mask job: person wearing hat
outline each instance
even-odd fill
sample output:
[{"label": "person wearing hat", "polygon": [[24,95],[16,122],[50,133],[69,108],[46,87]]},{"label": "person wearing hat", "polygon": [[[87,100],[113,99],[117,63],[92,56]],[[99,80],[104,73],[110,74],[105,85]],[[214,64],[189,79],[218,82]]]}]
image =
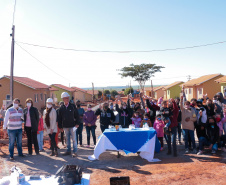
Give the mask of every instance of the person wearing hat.
[{"label": "person wearing hat", "polygon": [[56,120],[57,116],[56,111],[52,106],[53,102],[53,100],[52,98],[48,98],[46,102],[46,108],[43,113],[43,116],[44,128],[47,133],[48,134],[51,141],[51,152],[50,156],[58,156],[57,147],[56,143],[55,138],[57,131],[57,124]]},{"label": "person wearing hat", "polygon": [[34,148],[35,148],[36,155],[39,155],[39,147],[37,138],[37,134],[39,121],[39,116],[38,109],[34,107],[33,106],[33,100],[30,98],[29,97],[26,101],[26,107],[23,112],[24,116],[24,128],[27,136],[27,140],[28,150],[29,155],[32,155],[32,143],[34,144]]},{"label": "person wearing hat", "polygon": [[64,130],[66,137],[67,151],[62,155],[71,155],[71,138],[73,142],[73,150],[72,157],[76,157],[77,155],[77,147],[76,134],[76,130],[79,126],[79,116],[78,111],[74,104],[69,103],[69,99],[70,95],[66,92],[64,92],[61,94],[61,98],[63,99],[64,104],[59,108],[58,121],[58,127],[62,130],[60,131]]}]

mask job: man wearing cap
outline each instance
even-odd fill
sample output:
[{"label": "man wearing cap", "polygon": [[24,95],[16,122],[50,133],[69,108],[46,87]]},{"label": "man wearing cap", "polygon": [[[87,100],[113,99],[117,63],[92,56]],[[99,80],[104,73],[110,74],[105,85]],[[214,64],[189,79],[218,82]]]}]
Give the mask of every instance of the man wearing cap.
[{"label": "man wearing cap", "polygon": [[67,151],[62,155],[71,155],[71,138],[73,142],[73,150],[72,157],[76,157],[77,156],[76,152],[77,152],[76,130],[79,126],[79,116],[78,111],[75,106],[75,105],[70,103],[69,100],[70,95],[66,92],[61,93],[61,97],[64,103],[59,109],[58,114],[58,125],[59,129],[64,130],[66,137]]}]

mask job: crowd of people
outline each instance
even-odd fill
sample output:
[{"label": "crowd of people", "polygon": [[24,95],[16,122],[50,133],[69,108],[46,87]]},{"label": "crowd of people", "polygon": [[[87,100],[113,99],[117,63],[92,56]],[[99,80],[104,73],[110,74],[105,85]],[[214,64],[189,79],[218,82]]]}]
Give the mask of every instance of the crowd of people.
[{"label": "crowd of people", "polygon": [[[66,91],[61,94],[62,102],[59,103],[60,107],[56,109],[52,98],[46,99],[46,107],[43,113],[33,106],[33,102],[31,98],[26,99],[26,107],[22,109],[18,98],[14,99],[12,106],[7,108],[3,107],[0,111],[0,117],[3,122],[3,127],[4,135],[8,134],[9,140],[9,147],[10,159],[14,159],[14,144],[16,140],[17,145],[18,155],[24,157],[22,149],[22,129],[23,125],[27,136],[28,156],[33,154],[32,143],[37,156],[41,152],[46,152],[43,148],[43,138],[46,133],[49,137],[51,148],[51,156],[58,156],[58,136],[60,133],[62,146],[66,140],[67,151],[62,155],[68,155],[77,156],[78,144],[83,148],[82,136],[82,132],[85,125],[87,136],[87,143],[86,147],[90,147],[90,136],[92,135],[94,145],[96,145],[96,123],[98,115],[100,120],[100,128],[103,133],[111,125],[121,125],[122,128],[128,128],[132,123],[136,128],[149,127],[153,127],[157,133],[157,137],[161,144],[161,152],[164,147],[164,138],[167,144],[167,154],[177,157],[177,145],[182,145],[183,140],[185,147],[185,153],[192,152],[201,155],[204,151],[204,147],[208,147],[214,155],[219,148],[226,153],[225,143],[226,145],[226,100],[221,93],[217,93],[212,100],[207,97],[196,100],[187,101],[184,95],[180,97],[166,101],[162,97],[156,100],[140,93],[140,101],[135,103],[129,95],[127,102],[123,102],[121,98],[117,96],[116,100],[110,103],[106,102],[100,105],[96,110],[92,110],[92,105],[88,104],[86,110],[81,107],[81,103],[78,99],[75,103],[70,102],[70,96]],[[73,148],[71,148],[71,141],[72,139]],[[196,145],[196,137],[198,141],[198,145]]]}]

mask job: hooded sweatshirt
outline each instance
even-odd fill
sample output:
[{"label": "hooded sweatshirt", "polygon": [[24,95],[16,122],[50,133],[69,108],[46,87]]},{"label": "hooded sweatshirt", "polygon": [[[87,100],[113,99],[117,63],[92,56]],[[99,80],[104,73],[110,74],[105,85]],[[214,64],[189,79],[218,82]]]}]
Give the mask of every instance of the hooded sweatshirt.
[{"label": "hooded sweatshirt", "polygon": [[220,97],[219,101],[218,99],[215,105],[217,106],[217,108],[216,113],[221,114],[222,119],[223,117],[223,105],[225,105],[226,103],[226,99],[223,98],[223,94],[220,92],[219,92],[215,95],[220,96]]},{"label": "hooded sweatshirt", "polygon": [[[182,129],[193,130],[194,132],[194,123],[197,119],[195,112],[193,108],[185,109],[187,108],[182,107],[181,111],[182,117],[182,122],[181,120],[182,125]],[[190,120],[189,121],[185,121],[186,118],[190,118]]]},{"label": "hooded sweatshirt", "polygon": [[165,125],[163,121],[162,120],[160,121],[156,119],[154,123],[153,129],[154,128],[155,129],[157,133],[157,137],[163,137],[164,135],[164,130],[163,129]]}]

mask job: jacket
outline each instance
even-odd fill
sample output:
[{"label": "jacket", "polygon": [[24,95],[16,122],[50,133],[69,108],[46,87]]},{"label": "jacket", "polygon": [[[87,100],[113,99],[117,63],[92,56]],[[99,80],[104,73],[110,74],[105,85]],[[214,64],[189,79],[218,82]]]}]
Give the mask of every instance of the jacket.
[{"label": "jacket", "polygon": [[[38,109],[32,106],[31,106],[29,110],[31,123],[32,132],[37,132],[38,130],[39,116]],[[24,125],[26,128],[26,122],[28,110],[27,106],[23,111],[24,117]]]},{"label": "jacket", "polygon": [[56,116],[57,118],[56,113],[56,111],[53,107],[49,115],[50,119],[50,127],[48,128],[45,121],[46,109],[44,110],[43,115],[44,128],[46,129],[47,134],[50,134],[52,128],[53,132],[53,133],[57,133],[58,128],[57,127]]},{"label": "jacket", "polygon": [[69,104],[67,108],[65,105],[63,105],[61,106],[58,111],[59,111],[58,117],[57,121],[58,119],[58,127],[61,128],[71,128],[76,126],[74,125],[79,125],[79,118],[80,120],[79,116],[78,111],[75,106],[76,105],[74,105],[70,103]]},{"label": "jacket", "polygon": [[96,120],[97,120],[97,116],[96,116],[94,111],[86,111],[83,116],[83,120],[85,124],[85,126],[88,126],[88,124],[91,124],[91,126],[95,126]]},{"label": "jacket", "polygon": [[38,131],[43,131],[44,129],[44,125],[42,116],[39,120],[38,129]]},{"label": "jacket", "polygon": [[178,121],[179,109],[175,101],[174,100],[173,105],[172,116],[170,118],[171,123],[169,127],[171,128],[176,127],[178,126],[178,122],[177,119]]},{"label": "jacket", "polygon": [[96,116],[100,115],[100,125],[105,126],[109,125],[113,123],[115,119],[115,115],[114,115],[113,111],[108,108],[106,111],[102,109],[98,108],[95,113],[95,115],[98,115]]},{"label": "jacket", "polygon": [[[182,125],[182,129],[186,129],[195,131],[194,130],[194,123],[197,119],[194,109],[190,108],[191,109],[186,109],[181,106],[182,107],[181,109],[182,119],[181,123]],[[186,118],[190,118],[190,119],[187,123],[185,120]]]},{"label": "jacket", "polygon": [[153,129],[154,128],[155,129],[157,133],[157,137],[164,137],[164,130],[163,130],[165,125],[163,121],[162,120],[160,121],[156,119],[154,123]]},{"label": "jacket", "polygon": [[123,126],[121,127],[128,128],[131,122],[131,116],[130,112],[128,108],[124,109],[120,109],[117,103],[116,106],[116,111],[118,112],[119,118],[119,124]]}]

